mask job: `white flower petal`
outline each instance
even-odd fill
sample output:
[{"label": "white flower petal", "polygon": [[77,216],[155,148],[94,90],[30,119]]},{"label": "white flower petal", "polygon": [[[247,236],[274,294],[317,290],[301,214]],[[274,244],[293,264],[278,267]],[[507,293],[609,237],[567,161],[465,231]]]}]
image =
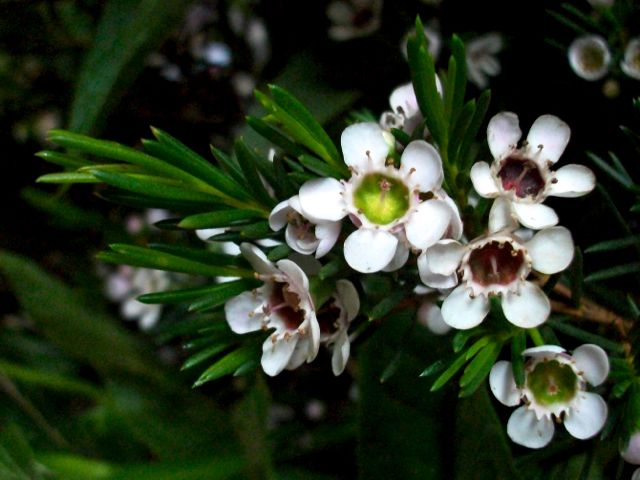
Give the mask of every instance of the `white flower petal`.
[{"label": "white flower petal", "polygon": [[517,115],[511,112],[502,112],[492,117],[487,128],[487,136],[490,150],[496,161],[506,157],[516,148],[518,142],[522,136]]},{"label": "white flower petal", "polygon": [[598,80],[606,76],[609,71],[609,67],[611,60],[611,54],[608,47],[607,41],[599,35],[583,35],[574,39],[567,50],[570,65],[575,74],[584,79],[590,81]]},{"label": "white flower petal", "polygon": [[531,157],[538,161],[555,163],[560,157],[564,151],[570,139],[570,129],[568,125],[556,116],[547,114],[541,116],[536,119],[528,133],[527,140],[528,144],[527,149]]},{"label": "white flower petal", "polygon": [[308,323],[301,325],[305,328],[305,325],[310,332],[310,335],[304,339],[309,341],[307,357],[307,362],[310,362],[314,360],[318,354],[321,334],[320,330],[319,323],[316,317],[315,312],[312,312],[308,319]]},{"label": "white flower petal", "polygon": [[294,335],[287,337],[283,337],[274,341],[272,335],[266,339],[263,345],[263,354],[261,360],[262,367],[266,374],[273,376],[278,375],[288,364],[292,356],[298,340],[298,336]]},{"label": "white flower petal", "polygon": [[346,328],[337,337],[332,347],[333,348],[332,357],[332,370],[335,376],[339,375],[343,372],[348,360],[350,353],[350,343]]},{"label": "white flower petal", "polygon": [[147,307],[147,305],[140,302],[135,298],[129,298],[121,304],[121,313],[125,318],[130,319],[135,319],[140,316],[143,315]]},{"label": "white flower petal", "polygon": [[245,242],[240,245],[240,249],[242,254],[256,272],[260,274],[278,274],[279,272],[277,268],[269,261],[264,253],[255,245]]},{"label": "white flower petal", "polygon": [[347,322],[351,322],[356,317],[359,312],[360,306],[359,296],[352,282],[342,279],[341,279],[336,282],[336,292],[340,302],[346,313]]},{"label": "white flower petal", "polygon": [[417,318],[418,322],[428,328],[434,335],[445,335],[452,329],[444,320],[442,316],[441,309],[434,303],[430,301],[424,301],[417,312]]},{"label": "white flower petal", "polygon": [[531,257],[533,269],[544,274],[553,274],[562,271],[568,267],[573,259],[574,251],[574,245],[571,234],[565,227],[559,226],[557,227],[547,228],[539,232],[530,240],[525,244],[528,252]]},{"label": "white flower petal", "polygon": [[347,262],[354,270],[364,273],[372,273],[382,270],[394,257],[398,241],[394,235],[385,231],[362,228],[349,235],[344,244],[344,255]]},{"label": "white flower petal", "polygon": [[149,309],[146,310],[138,320],[138,325],[142,330],[147,331],[154,327],[158,321],[161,315],[161,309],[159,305],[148,305]]},{"label": "white flower petal", "polygon": [[595,176],[591,170],[585,166],[574,164],[570,164],[558,169],[555,173],[555,177],[556,183],[552,183],[547,195],[570,198],[578,197],[586,194],[592,191],[595,187],[596,181]]},{"label": "white flower petal", "polygon": [[600,395],[589,392],[579,392],[576,404],[567,413],[564,420],[564,424],[568,432],[574,437],[582,440],[590,438],[596,435],[604,427],[608,412],[607,404]]},{"label": "white flower petal", "polygon": [[461,238],[464,232],[463,229],[463,224],[458,207],[454,200],[450,197],[442,190],[435,192],[437,197],[446,202],[450,208],[452,212],[450,220],[449,226],[445,234],[446,238],[452,238],[457,240]]},{"label": "white flower petal", "polygon": [[544,345],[535,347],[525,349],[522,353],[523,356],[539,357],[547,357],[551,358],[556,354],[565,352],[565,349],[557,345]]},{"label": "white flower petal", "polygon": [[315,237],[309,235],[299,236],[298,231],[294,225],[288,224],[285,233],[285,240],[288,246],[295,251],[304,255],[311,255],[315,251],[319,244],[319,240],[315,239]]},{"label": "white flower petal", "polygon": [[[382,168],[384,165],[389,152],[390,146],[383,135],[383,131],[377,123],[370,122],[352,124],[344,130],[341,137],[341,144],[345,162],[347,166],[355,168],[357,170],[363,170],[370,167],[377,168]],[[330,220],[337,220],[336,217]]]},{"label": "white flower petal", "polygon": [[292,209],[289,204],[289,200],[284,200],[276,205],[271,212],[269,216],[269,225],[272,230],[277,231],[283,228],[288,222],[288,214]]},{"label": "white flower petal", "polygon": [[308,339],[303,338],[299,338],[297,343],[291,356],[285,368],[292,371],[302,365],[305,361],[307,357],[308,353],[309,343]]},{"label": "white flower petal", "polygon": [[420,191],[425,192],[432,191],[440,188],[444,177],[442,162],[439,154],[433,146],[422,140],[417,140],[409,143],[402,154],[400,170],[405,175],[410,174],[410,184],[417,187]]},{"label": "white flower petal", "polygon": [[454,328],[463,330],[472,328],[480,324],[489,312],[490,306],[488,299],[483,296],[478,296],[472,299],[465,285],[461,285],[454,289],[444,301],[441,309],[443,318],[446,323]]},{"label": "white flower petal", "polygon": [[226,302],[224,307],[226,319],[231,329],[234,333],[241,334],[261,330],[264,317],[262,313],[262,308],[265,303],[265,299],[260,288],[256,291],[248,291],[230,299]]},{"label": "white flower petal", "polygon": [[557,215],[553,209],[543,204],[531,204],[512,202],[512,208],[519,222],[525,227],[537,230],[553,226],[558,223],[558,219]]},{"label": "white flower petal", "polygon": [[343,197],[344,188],[341,182],[333,178],[318,178],[306,182],[301,187],[299,193],[299,200],[303,216],[313,221],[320,220],[337,221],[343,218],[346,214],[346,207]]},{"label": "white flower petal", "polygon": [[438,289],[445,289],[455,287],[458,283],[457,273],[453,273],[449,275],[442,275],[434,273],[429,268],[426,254],[424,251],[418,258],[418,268],[420,277],[422,282],[430,287]]},{"label": "white flower petal", "polygon": [[481,161],[476,163],[471,167],[470,175],[474,188],[481,197],[488,198],[495,198],[499,192],[496,182],[491,173],[491,169],[488,163]]},{"label": "white flower petal", "polygon": [[491,370],[489,378],[489,384],[492,392],[496,398],[503,404],[507,406],[515,406],[519,404],[521,400],[521,393],[516,384],[513,373],[512,366],[512,362],[502,360],[495,363]]},{"label": "white flower petal", "polygon": [[390,96],[390,105],[394,113],[399,114],[407,118],[411,118],[419,113],[418,103],[412,83],[408,83],[400,86],[393,90]]},{"label": "white flower petal", "polygon": [[[300,266],[291,260],[287,259],[281,259],[276,264],[278,269],[288,277],[288,282],[291,287],[295,289],[296,293],[302,294],[306,293],[308,297],[309,285],[309,281],[307,276]],[[300,298],[301,301],[304,301],[304,298]]]},{"label": "white flower petal", "polygon": [[395,253],[393,257],[389,263],[381,270],[385,272],[390,272],[395,271],[403,267],[407,261],[409,256],[410,250],[407,242],[399,239],[396,249]]},{"label": "white flower petal", "polygon": [[629,442],[624,449],[621,454],[623,459],[627,462],[636,465],[640,465],[640,432],[635,432],[637,433],[632,434],[629,440]]},{"label": "white flower petal", "polygon": [[[632,475],[631,480],[640,480],[640,468],[639,468],[635,470]],[[640,72],[638,72],[638,77],[636,78],[640,79]]]},{"label": "white flower petal", "polygon": [[529,448],[538,449],[547,445],[551,440],[554,434],[555,429],[552,421],[544,415],[541,419],[537,419],[533,410],[529,410],[526,406],[522,406],[514,411],[508,421],[507,426],[507,432],[512,441],[518,444]]},{"label": "white flower petal", "polygon": [[545,322],[549,316],[551,308],[549,300],[545,293],[536,285],[526,280],[521,287],[519,294],[511,292],[509,292],[502,297],[502,308],[505,316],[511,323],[522,328],[533,328]]},{"label": "white flower petal", "polygon": [[329,252],[335,244],[338,239],[341,229],[341,222],[321,222],[316,225],[315,230],[315,235],[319,242],[316,252],[316,258],[321,258]]},{"label": "white flower petal", "polygon": [[467,249],[460,243],[454,240],[442,240],[426,250],[426,255],[429,271],[436,274],[448,276],[455,272],[458,268],[462,259]]},{"label": "white flower petal", "polygon": [[421,249],[425,249],[432,245],[443,237],[449,226],[453,212],[446,201],[431,199],[421,203],[410,217],[405,225],[405,230],[408,241],[415,247]]},{"label": "white flower petal", "polygon": [[596,345],[590,344],[584,344],[574,350],[572,356],[578,369],[582,371],[582,375],[592,386],[597,386],[603,383],[606,379],[609,373],[610,368],[608,356],[602,348]]},{"label": "white flower petal", "polygon": [[517,227],[518,223],[512,209],[512,203],[508,198],[500,197],[495,199],[490,210],[489,216],[488,227],[490,233],[495,233],[504,230],[509,230],[511,231]]},{"label": "white flower petal", "polygon": [[200,240],[205,241],[214,236],[217,235],[225,233],[225,228],[211,228],[207,229],[200,229],[196,230],[196,234]]}]

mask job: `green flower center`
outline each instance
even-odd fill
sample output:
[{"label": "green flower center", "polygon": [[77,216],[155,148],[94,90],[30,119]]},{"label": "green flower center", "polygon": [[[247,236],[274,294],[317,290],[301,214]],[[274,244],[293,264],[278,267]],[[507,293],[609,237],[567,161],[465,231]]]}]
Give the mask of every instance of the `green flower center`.
[{"label": "green flower center", "polygon": [[544,361],[536,364],[532,372],[528,373],[527,378],[527,385],[537,402],[542,405],[550,405],[569,402],[575,395],[578,389],[578,378],[570,365],[562,364],[556,360]]},{"label": "green flower center", "polygon": [[386,225],[402,217],[406,213],[409,208],[409,190],[402,181],[383,174],[375,173],[365,176],[354,192],[354,203],[356,207],[370,222],[380,225]]},{"label": "green flower center", "polygon": [[605,60],[605,55],[602,49],[599,45],[586,45],[581,53],[580,60],[581,65],[586,71],[590,71],[589,72],[598,70],[604,66]]}]

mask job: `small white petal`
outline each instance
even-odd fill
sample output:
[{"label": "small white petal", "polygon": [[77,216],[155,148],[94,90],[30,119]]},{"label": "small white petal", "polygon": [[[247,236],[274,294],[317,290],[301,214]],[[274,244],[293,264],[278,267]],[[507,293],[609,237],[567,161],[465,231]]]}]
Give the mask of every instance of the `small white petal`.
[{"label": "small white petal", "polygon": [[442,240],[426,250],[426,255],[429,271],[441,275],[449,276],[457,270],[467,249],[460,243],[454,240]]},{"label": "small white petal", "polygon": [[415,247],[421,249],[425,249],[432,245],[443,237],[449,226],[453,212],[446,201],[433,199],[422,202],[411,216],[405,226],[405,230],[408,241]]},{"label": "small white petal", "polygon": [[621,454],[623,459],[627,462],[636,465],[640,465],[640,432],[635,432],[637,433],[632,434],[626,447]]},{"label": "small white petal", "polygon": [[208,229],[200,229],[196,230],[196,233],[199,239],[203,241],[206,241],[213,236],[225,233],[225,229],[223,228],[210,228]]},{"label": "small white petal", "polygon": [[310,362],[314,360],[318,354],[321,334],[319,324],[314,311],[309,316],[307,324],[303,323],[302,327],[306,326],[309,331],[310,329],[310,335],[304,339],[309,341],[307,358],[307,362]]},{"label": "small white petal", "polygon": [[370,122],[352,124],[344,130],[341,137],[341,144],[345,162],[347,166],[360,170],[367,169],[370,165],[374,168],[380,168],[384,166],[390,147],[383,134],[383,130],[376,123]]},{"label": "small white petal", "polygon": [[400,86],[393,90],[390,96],[390,105],[394,113],[402,115],[406,118],[410,118],[420,113],[416,96],[412,83],[408,83]]},{"label": "small white petal", "polygon": [[298,335],[293,335],[289,337],[279,339],[274,342],[271,336],[267,338],[263,344],[263,354],[261,360],[262,367],[266,374],[273,376],[278,375],[288,364],[292,356],[298,340]]},{"label": "small white petal", "polygon": [[347,322],[351,322],[357,315],[360,308],[360,303],[357,291],[352,283],[347,280],[341,279],[336,282],[336,292],[342,306],[346,313]]},{"label": "small white petal", "polygon": [[549,316],[551,308],[549,300],[545,293],[536,285],[526,280],[521,286],[519,294],[513,292],[509,292],[502,297],[502,308],[505,316],[510,322],[519,327],[524,328],[533,328],[545,322]]},{"label": "small white petal", "polygon": [[290,223],[285,230],[285,240],[288,246],[295,251],[304,255],[311,255],[316,249],[320,242],[311,235],[299,236],[297,228]]},{"label": "small white petal", "polygon": [[530,153],[531,157],[536,158],[538,161],[555,163],[560,157],[564,151],[570,139],[570,129],[568,125],[556,116],[547,114],[541,116],[536,119],[528,133],[527,140],[528,144],[527,149]]},{"label": "small white petal", "polygon": [[501,112],[493,117],[490,121],[487,128],[487,136],[490,150],[494,158],[497,160],[507,157],[515,148],[522,135],[522,131],[520,129],[517,115],[511,112]]},{"label": "small white petal", "polygon": [[361,228],[349,235],[344,244],[344,255],[347,262],[354,270],[364,273],[372,273],[382,270],[394,257],[398,243],[398,239],[392,234],[386,231]]},{"label": "small white petal", "polygon": [[488,163],[480,161],[482,162],[477,162],[471,167],[470,175],[474,188],[481,197],[488,198],[495,198],[499,192],[496,182],[491,173],[491,169]]},{"label": "small white petal", "polygon": [[134,298],[129,298],[121,304],[121,313],[125,318],[130,319],[135,319],[140,316],[145,312],[147,305],[140,302]]},{"label": "small white petal", "polygon": [[303,216],[313,221],[322,220],[337,221],[343,218],[346,214],[346,206],[342,196],[344,188],[341,182],[333,178],[318,178],[306,182],[301,187],[299,193],[299,200]]},{"label": "small white petal", "polygon": [[315,235],[319,242],[316,252],[316,258],[321,258],[329,252],[335,244],[339,236],[341,229],[341,222],[321,222],[315,226]]},{"label": "small white petal", "polygon": [[285,368],[289,370],[293,370],[301,366],[305,361],[307,357],[308,353],[308,348],[309,340],[304,338],[299,338],[297,343],[291,356]]},{"label": "small white petal", "polygon": [[278,274],[279,272],[277,268],[269,261],[264,253],[255,245],[245,242],[240,245],[240,249],[242,254],[256,272],[260,274]]},{"label": "small white petal", "polygon": [[400,170],[405,175],[410,174],[410,184],[417,187],[420,191],[425,192],[432,191],[440,188],[444,177],[442,162],[439,154],[433,146],[422,140],[417,140],[408,144],[402,155]]},{"label": "small white petal", "polygon": [[444,320],[442,316],[441,309],[435,304],[429,301],[424,301],[418,310],[417,317],[418,322],[428,328],[434,335],[445,335],[452,329]]},{"label": "small white petal", "polygon": [[434,273],[429,268],[426,254],[424,251],[418,258],[418,268],[420,277],[422,282],[430,287],[438,289],[445,289],[455,287],[458,283],[457,273],[453,273],[449,275],[442,275]]},{"label": "small white petal", "polygon": [[[631,480],[640,480],[640,468],[639,468],[635,470],[632,475]],[[640,79],[640,71],[637,78]]]},{"label": "small white petal", "polygon": [[488,299],[483,296],[471,297],[465,285],[461,285],[454,289],[444,301],[441,309],[443,318],[446,323],[454,328],[463,330],[472,328],[480,324],[489,312],[490,306]]},{"label": "small white petal", "polygon": [[458,207],[454,200],[450,197],[442,190],[435,192],[436,196],[445,201],[450,208],[452,213],[451,216],[449,226],[445,234],[446,238],[452,238],[458,240],[461,238],[464,232],[463,229],[463,224]]},{"label": "small white petal", "polygon": [[503,404],[507,406],[515,406],[519,404],[521,400],[521,393],[516,384],[512,368],[512,362],[501,360],[494,364],[491,370],[489,378],[489,384],[492,392],[496,398]]},{"label": "small white petal", "polygon": [[553,209],[543,204],[531,204],[512,202],[512,208],[519,222],[525,227],[537,230],[553,226],[558,223],[558,219],[557,215]]},{"label": "small white petal", "polygon": [[388,272],[392,272],[397,270],[403,267],[406,263],[408,259],[410,251],[409,247],[406,241],[402,241],[399,239],[394,256],[391,260],[381,271]]},{"label": "small white petal", "polygon": [[272,230],[277,231],[283,228],[288,222],[288,214],[292,209],[289,204],[289,200],[284,200],[276,205],[271,212],[269,216],[269,225]]},{"label": "small white petal", "polygon": [[333,348],[332,357],[332,370],[335,376],[339,375],[343,372],[348,360],[350,353],[350,343],[346,328],[337,337],[332,347]]},{"label": "small white petal", "polygon": [[562,271],[568,267],[573,259],[574,251],[574,245],[571,234],[565,227],[559,226],[542,230],[526,243],[526,247],[530,256],[531,256],[533,269],[544,274],[553,274]]},{"label": "small white petal", "polygon": [[574,437],[582,440],[590,438],[596,435],[604,427],[608,412],[607,404],[600,395],[589,392],[578,392],[579,399],[573,407],[567,413],[564,420],[564,424],[568,432]]},{"label": "small white petal", "polygon": [[576,363],[577,368],[582,371],[582,375],[591,385],[596,386],[602,384],[606,379],[609,373],[610,368],[608,356],[602,348],[596,345],[590,344],[584,344],[574,350],[572,356]]},{"label": "small white petal", "polygon": [[488,227],[490,233],[495,233],[504,230],[512,230],[518,227],[518,223],[512,209],[512,202],[508,199],[504,197],[500,197],[495,199],[490,210],[489,216]]},{"label": "small white petal", "polygon": [[245,292],[227,301],[224,307],[226,319],[232,331],[238,334],[242,334],[259,330],[262,328],[262,321],[264,317],[261,311],[262,306],[265,304],[265,300],[259,288],[257,294],[251,291]]},{"label": "small white petal", "polygon": [[507,426],[507,432],[512,441],[523,446],[534,449],[538,449],[547,445],[551,440],[554,434],[555,429],[552,421],[545,416],[538,420],[534,412],[523,406],[514,411],[508,421]]},{"label": "small white petal", "polygon": [[595,187],[596,181],[595,176],[591,170],[585,166],[574,164],[570,164],[558,169],[555,174],[556,183],[552,183],[549,190],[548,195],[570,198],[578,197],[586,194],[592,191]]},{"label": "small white petal", "polygon": [[[287,276],[289,285],[294,288],[296,292],[305,293],[309,292],[309,281],[307,276],[300,266],[291,260],[287,259],[281,259],[276,264],[279,270]],[[303,301],[302,297],[300,300]]]},{"label": "small white petal", "polygon": [[523,356],[539,357],[552,357],[556,354],[565,352],[565,349],[557,345],[541,345],[543,346],[532,347],[528,349],[525,349],[522,353]]},{"label": "small white petal", "polygon": [[161,309],[159,305],[149,305],[151,308],[144,312],[142,316],[139,318],[138,323],[142,330],[147,331],[154,327],[158,321],[161,315]]}]

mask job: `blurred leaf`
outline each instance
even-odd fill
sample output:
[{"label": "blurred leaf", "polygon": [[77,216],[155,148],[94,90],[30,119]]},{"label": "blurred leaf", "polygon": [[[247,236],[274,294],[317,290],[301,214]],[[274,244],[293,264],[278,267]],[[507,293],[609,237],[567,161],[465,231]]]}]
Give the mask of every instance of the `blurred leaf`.
[{"label": "blurred leaf", "polygon": [[455,432],[453,436],[455,440],[453,449],[455,457],[454,466],[454,479],[464,480],[471,479],[517,480],[522,478],[520,473],[514,466],[509,444],[506,438],[504,425],[497,416],[489,397],[486,388],[479,388],[474,395],[459,401],[455,413]]},{"label": "blurred leaf", "polygon": [[258,171],[258,158],[242,140],[237,140],[234,146],[234,150],[240,166],[244,175],[247,186],[252,195],[255,200],[270,209],[276,204],[276,200],[272,198],[268,192]]},{"label": "blurred leaf", "polygon": [[[444,354],[444,345],[424,329],[414,329],[413,334],[407,338],[405,333],[414,321],[414,312],[401,312],[383,322],[372,337],[358,350],[359,422],[359,437],[357,454],[359,478],[370,480],[397,478],[405,480],[431,478],[446,478],[447,466],[447,453],[452,450],[445,440],[452,412],[442,393],[433,394],[429,392],[429,382],[417,378],[423,364],[435,361]],[[403,348],[404,354],[394,375],[383,384],[378,381],[383,371],[396,354],[398,348]]]},{"label": "blurred leaf", "polygon": [[615,168],[611,166],[604,160],[602,158],[591,152],[587,152],[587,156],[604,172],[626,189],[630,189],[633,185],[633,181],[628,177],[628,173],[625,171],[622,172]]},{"label": "blurred leaf", "polygon": [[196,300],[205,297],[209,299],[216,297],[223,303],[228,299],[250,289],[260,285],[260,282],[247,279],[242,279],[224,283],[184,289],[169,291],[149,293],[142,295],[137,298],[139,302],[150,304],[177,304]]},{"label": "blurred leaf", "polygon": [[200,480],[204,479],[219,480],[235,478],[244,470],[244,460],[237,456],[218,456],[200,460],[195,460],[167,462],[150,462],[145,464],[129,465],[115,464],[68,454],[48,454],[39,456],[42,462],[53,471],[61,475],[60,479],[69,480]]},{"label": "blurred leaf", "polygon": [[388,292],[385,298],[375,305],[371,309],[368,313],[368,317],[370,321],[382,318],[390,312],[400,303],[407,293],[403,289],[398,289],[392,292]]},{"label": "blurred leaf", "polygon": [[474,393],[478,387],[482,384],[496,361],[500,352],[502,346],[500,342],[494,340],[483,348],[467,366],[459,382],[461,389],[459,397],[467,397]]},{"label": "blurred leaf", "polygon": [[285,152],[294,157],[304,154],[304,149],[302,148],[286,136],[280,131],[260,118],[249,116],[246,120],[249,127],[276,146],[280,148]]},{"label": "blurred leaf", "polygon": [[115,370],[140,375],[155,377],[159,373],[147,351],[114,320],[96,309],[94,305],[87,305],[66,285],[26,258],[4,251],[0,251],[0,271],[6,278],[12,291],[16,296],[22,307],[50,340],[73,357],[86,361],[99,371],[104,372]]},{"label": "blurred leaf", "polygon": [[465,137],[461,144],[458,155],[458,158],[461,165],[461,171],[466,172],[470,171],[472,160],[473,162],[473,157],[470,153],[472,146],[476,140],[477,135],[482,125],[491,100],[491,90],[484,90],[477,100],[476,108],[474,112],[473,117],[466,131]]},{"label": "blurred leaf", "polygon": [[254,210],[232,209],[226,209],[193,215],[183,218],[178,225],[182,228],[189,229],[203,229],[225,227],[229,226],[243,220],[248,220],[261,218],[265,218],[264,213]]},{"label": "blurred leaf", "polygon": [[193,387],[198,387],[208,382],[233,373],[244,364],[259,356],[259,349],[254,345],[248,344],[229,353],[205,370],[195,382]]},{"label": "blurred leaf", "polygon": [[101,183],[101,180],[95,178],[92,174],[88,173],[68,172],[63,173],[53,173],[42,175],[35,180],[39,183],[64,184],[74,184],[85,183],[89,184],[94,183]]},{"label": "blurred leaf", "polygon": [[221,343],[217,343],[214,345],[212,345],[194,354],[187,358],[183,364],[180,370],[185,370],[191,368],[216,355],[222,352],[230,346],[229,344]]},{"label": "blurred leaf", "polygon": [[639,273],[640,271],[640,262],[633,262],[597,271],[590,274],[583,280],[586,282],[594,282],[618,277],[630,274]]},{"label": "blurred leaf", "polygon": [[611,352],[620,354],[624,353],[624,348],[618,343],[601,336],[584,330],[569,323],[562,321],[558,318],[551,318],[545,323],[560,332],[586,343],[592,343],[598,345]]},{"label": "blurred leaf", "polygon": [[609,240],[601,242],[594,244],[589,247],[585,249],[585,253],[594,253],[603,252],[614,251],[626,248],[630,246],[640,246],[640,236],[636,235],[617,239]]},{"label": "blurred leaf", "polygon": [[96,33],[93,46],[87,56],[80,72],[72,106],[69,125],[71,130],[93,134],[98,132],[107,119],[108,115],[144,67],[146,57],[155,50],[175,26],[176,20],[190,2],[183,0],[109,0],[106,5]]}]

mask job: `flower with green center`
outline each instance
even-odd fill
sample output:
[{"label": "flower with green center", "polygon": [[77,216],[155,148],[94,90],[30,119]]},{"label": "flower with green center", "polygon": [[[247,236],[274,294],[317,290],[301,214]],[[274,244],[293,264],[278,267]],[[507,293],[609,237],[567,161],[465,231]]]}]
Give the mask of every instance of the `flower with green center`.
[{"label": "flower with green center", "polygon": [[520,388],[516,384],[511,362],[499,361],[492,368],[489,380],[492,392],[501,403],[508,406],[516,406],[523,402],[525,404],[513,412],[507,424],[507,433],[514,442],[529,448],[542,448],[550,442],[555,431],[554,422],[563,422],[569,434],[579,439],[587,439],[596,435],[603,427],[607,417],[607,405],[600,395],[586,391],[586,384],[597,386],[606,381],[609,371],[609,363],[607,355],[599,346],[586,344],[575,349],[572,355],[567,354],[563,348],[555,345],[548,345],[527,349],[522,354],[529,358],[525,364],[525,382]]},{"label": "flower with green center", "polygon": [[535,120],[521,148],[516,147],[522,135],[517,115],[510,112],[501,112],[490,120],[487,130],[488,145],[495,160],[490,165],[483,161],[475,163],[472,168],[470,174],[473,185],[479,195],[485,198],[496,198],[491,210],[509,208],[511,215],[523,226],[536,230],[557,225],[558,217],[553,209],[543,204],[548,196],[569,197],[577,197],[589,193],[595,186],[595,176],[589,168],[575,164],[567,165],[553,172],[550,167],[559,160],[570,138],[570,130],[567,124],[553,115],[542,115]]},{"label": "flower with green center", "polygon": [[611,54],[607,43],[605,39],[599,35],[590,34],[581,36],[575,39],[568,48],[568,56],[570,65],[575,74],[581,78],[590,81],[594,81],[602,79],[609,71],[611,60]]},{"label": "flower with green center", "polygon": [[637,80],[640,80],[640,37],[635,37],[629,41],[625,49],[624,57],[620,65],[623,72],[628,76]]},{"label": "flower with green center", "polygon": [[332,178],[320,178],[305,182],[298,195],[302,216],[320,221],[339,221],[347,215],[358,229],[347,237],[344,246],[345,259],[352,268],[360,272],[369,273],[400,268],[407,260],[410,247],[424,250],[446,236],[458,238],[462,235],[462,226],[457,207],[442,189],[443,173],[441,159],[436,149],[423,140],[414,141],[407,145],[401,156],[400,166],[396,168],[388,158],[396,140],[374,123],[358,123],[350,126],[342,133],[341,143],[345,161],[351,172],[351,179],[342,181]]}]

